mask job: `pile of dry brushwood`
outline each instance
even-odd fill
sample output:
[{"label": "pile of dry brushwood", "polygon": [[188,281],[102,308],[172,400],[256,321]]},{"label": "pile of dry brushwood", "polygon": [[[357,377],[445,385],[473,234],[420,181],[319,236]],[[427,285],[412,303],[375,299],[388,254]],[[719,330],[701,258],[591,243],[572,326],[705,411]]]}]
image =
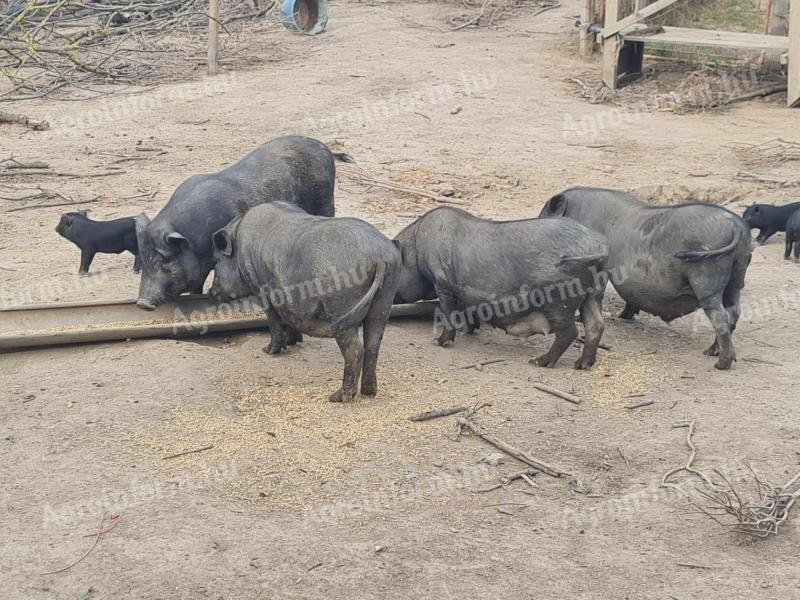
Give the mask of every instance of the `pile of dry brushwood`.
[{"label": "pile of dry brushwood", "polygon": [[[12,0],[0,3],[0,72],[10,83],[9,89],[0,92],[0,101],[48,96],[58,91],[72,93],[89,90],[98,83],[138,83],[154,76],[168,56],[182,51],[171,42],[170,35],[179,33],[198,34],[207,28],[208,0],[85,0],[81,2],[70,0]],[[224,33],[227,23],[262,17],[273,9],[274,2],[253,0],[234,0],[223,3],[224,9],[219,21]]]}]

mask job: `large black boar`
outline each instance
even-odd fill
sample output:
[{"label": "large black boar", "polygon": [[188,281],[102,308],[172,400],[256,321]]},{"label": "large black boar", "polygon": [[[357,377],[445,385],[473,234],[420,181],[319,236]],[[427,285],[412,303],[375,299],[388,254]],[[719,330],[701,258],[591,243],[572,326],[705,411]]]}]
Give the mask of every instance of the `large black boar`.
[{"label": "large black boar", "polygon": [[[349,218],[335,219],[309,215],[295,205],[282,202],[271,202],[254,208],[213,235],[215,271],[211,294],[215,298],[230,299],[256,295],[267,313],[272,340],[264,350],[267,354],[278,354],[300,332],[314,336],[335,338],[343,355],[345,364],[342,387],[330,396],[330,401],[341,401],[355,397],[360,375],[362,395],[377,394],[376,365],[382,337],[396,291],[400,268],[400,254],[393,244],[376,229],[364,221]],[[358,325],[363,325],[364,349],[358,338]]]},{"label": "large black boar", "polygon": [[751,244],[748,226],[741,218],[724,208],[705,204],[691,204],[668,207],[651,206],[624,192],[592,188],[573,188],[551,198],[540,212],[542,217],[567,216],[606,236],[611,247],[607,267],[616,274],[613,285],[627,304],[621,318],[631,319],[641,310],[658,316],[667,322],[703,307],[716,333],[716,339],[705,354],[719,357],[716,368],[728,369],[736,358],[731,338],[740,314],[740,294],[751,258]]},{"label": "large black boar", "polygon": [[253,206],[272,201],[285,201],[298,205],[311,215],[334,216],[335,160],[350,161],[348,155],[332,153],[323,143],[309,138],[292,136],[274,139],[258,147],[236,163],[215,174],[192,176],[178,187],[163,210],[151,221],[144,214],[136,218],[137,233],[143,268],[137,306],[148,311],[186,291],[201,293],[204,282],[212,268],[212,234]]},{"label": "large black boar", "polygon": [[575,365],[575,369],[588,369],[595,363],[597,349],[604,330],[601,305],[606,283],[604,264],[608,254],[607,242],[601,236],[568,219],[544,220],[535,219],[501,222],[482,219],[456,208],[440,207],[429,212],[401,231],[395,240],[401,250],[403,266],[396,301],[408,302],[439,297],[440,312],[436,314],[444,329],[437,341],[441,346],[454,341],[456,328],[464,324],[468,330],[479,322],[489,323],[515,336],[528,337],[536,333],[555,333],[555,339],[549,351],[535,360],[539,366],[553,367],[578,336],[574,315],[580,310],[586,333],[583,354]]},{"label": "large black boar", "polygon": [[759,229],[759,234],[756,239],[759,244],[763,244],[776,233],[786,231],[787,223],[788,219],[798,210],[800,210],[800,202],[779,206],[764,204],[755,204],[748,207],[744,212],[743,217],[750,227]]}]

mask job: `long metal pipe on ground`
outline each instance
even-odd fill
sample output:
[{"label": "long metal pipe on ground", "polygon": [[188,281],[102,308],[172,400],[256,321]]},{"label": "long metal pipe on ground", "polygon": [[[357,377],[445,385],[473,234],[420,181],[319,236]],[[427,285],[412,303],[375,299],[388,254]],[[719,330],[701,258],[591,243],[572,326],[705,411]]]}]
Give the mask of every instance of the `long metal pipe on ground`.
[{"label": "long metal pipe on ground", "polygon": [[[0,351],[73,344],[151,338],[195,337],[211,333],[260,329],[269,329],[266,317],[252,298],[230,303],[217,303],[203,295],[186,295],[179,298],[176,302],[160,306],[154,311],[146,313],[137,308],[134,300],[98,301],[75,303],[57,303],[19,306],[0,309]],[[437,302],[393,305],[390,318],[433,315]]]}]

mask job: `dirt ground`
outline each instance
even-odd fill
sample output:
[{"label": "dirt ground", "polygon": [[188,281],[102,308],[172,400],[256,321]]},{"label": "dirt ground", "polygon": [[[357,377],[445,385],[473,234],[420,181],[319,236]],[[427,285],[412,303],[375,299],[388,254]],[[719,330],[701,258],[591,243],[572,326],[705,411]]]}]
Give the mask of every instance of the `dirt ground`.
[{"label": "dirt ground", "polygon": [[[256,332],[185,341],[153,340],[20,352],[0,356],[0,515],[0,582],[7,598],[613,598],[618,599],[799,598],[797,518],[772,539],[755,541],[728,533],[695,509],[680,492],[658,487],[663,474],[687,461],[686,430],[673,424],[695,420],[696,467],[740,480],[749,466],[776,486],[793,477],[800,462],[797,347],[800,266],[782,260],[782,235],[754,252],[735,343],[740,360],[730,372],[717,372],[702,351],[713,339],[705,318],[687,317],[669,325],[646,315],[630,325],[612,317],[623,307],[613,292],[607,301],[606,350],[591,373],[571,370],[579,349],[570,349],[557,370],[542,370],[527,363],[550,343],[540,336],[524,342],[493,330],[458,338],[453,348],[438,348],[428,320],[391,321],[379,366],[379,397],[334,406],[325,400],[340,378],[341,358],[333,340],[311,339],[277,359],[260,353],[266,335]],[[12,108],[52,123],[50,132],[2,125],[0,157],[47,161],[60,171],[101,175],[124,154],[144,158],[117,163],[125,173],[98,177],[0,179],[2,197],[39,186],[88,200],[94,218],[157,213],[177,184],[191,174],[217,170],[264,140],[287,133],[309,134],[349,153],[374,174],[420,187],[452,186],[469,211],[501,219],[535,216],[548,196],[580,184],[710,194],[737,212],[748,202],[796,200],[797,187],[776,189],[734,178],[747,167],[736,143],[759,143],[796,132],[800,116],[777,101],[748,102],[721,113],[678,115],[667,112],[633,113],[580,100],[568,78],[598,71],[599,63],[578,58],[571,25],[577,1],[536,16],[524,12],[492,29],[444,33],[413,23],[444,24],[455,5],[335,2],[327,34],[309,39],[275,31],[262,39],[281,59],[258,68],[87,102],[32,101]],[[78,251],[54,232],[61,207],[5,212],[20,203],[0,200],[0,303],[134,297],[138,286],[130,256],[97,255],[90,277],[78,278]],[[454,418],[412,424],[407,417],[425,409],[489,402],[478,418],[496,436],[572,473],[574,479],[540,476],[481,493],[521,466],[511,459],[494,467],[481,461],[496,450],[470,434],[456,440]],[[336,197],[338,215],[358,215],[392,235],[435,202],[377,189],[365,190],[341,178]],[[83,562],[60,574],[40,575],[67,566],[87,552],[105,511],[120,518]],[[573,391],[585,400],[578,407],[533,389],[532,380]],[[672,479],[700,504],[695,476],[679,472]],[[798,180],[796,163],[759,172]],[[214,449],[165,461],[166,455],[209,445]],[[136,152],[136,145],[165,149],[167,154]],[[480,370],[463,367],[502,358]],[[625,408],[644,400],[655,403],[635,410]]]}]

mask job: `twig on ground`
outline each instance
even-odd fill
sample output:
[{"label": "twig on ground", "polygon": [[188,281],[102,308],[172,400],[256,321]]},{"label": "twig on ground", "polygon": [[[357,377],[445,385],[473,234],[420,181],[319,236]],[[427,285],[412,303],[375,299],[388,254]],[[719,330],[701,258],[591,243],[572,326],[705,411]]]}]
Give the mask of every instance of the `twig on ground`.
[{"label": "twig on ground", "polygon": [[568,393],[538,382],[532,382],[532,386],[537,389],[555,396],[574,404],[579,404],[583,401],[578,397],[572,394]]},{"label": "twig on ground", "polygon": [[540,471],[536,469],[530,468],[524,470],[512,473],[502,478],[500,482],[489,487],[474,490],[474,493],[485,493],[504,487],[506,487],[514,481],[518,479],[522,479],[532,487],[537,487],[531,478],[536,476]]},{"label": "twig on ground", "polygon": [[679,423],[672,426],[674,428],[688,428],[686,442],[690,450],[690,454],[686,463],[667,472],[662,477],[660,487],[675,489],[688,497],[688,493],[674,483],[667,481],[671,476],[682,471],[686,471],[699,477],[711,488],[716,488],[715,484],[703,473],[693,468],[693,463],[695,459],[697,451],[692,439],[696,423],[696,421]]},{"label": "twig on ground", "polygon": [[173,459],[179,457],[187,455],[192,454],[203,452],[214,448],[214,445],[208,445],[199,448],[185,451],[163,457],[163,460]]},{"label": "twig on ground", "polygon": [[556,466],[550,465],[531,455],[523,451],[519,450],[488,432],[471,420],[462,417],[457,420],[461,428],[466,428],[481,438],[485,441],[520,461],[540,471],[556,478],[570,474],[568,472]]},{"label": "twig on ground", "polygon": [[452,415],[465,411],[468,408],[462,406],[433,410],[417,414],[409,417],[409,421],[419,422]]},{"label": "twig on ground", "polygon": [[31,209],[47,208],[92,203],[96,202],[100,199],[100,195],[92,199],[84,200],[63,202],[46,204],[40,204],[30,205],[12,208],[7,210],[6,213],[11,213]]},{"label": "twig on ground", "polygon": [[429,199],[439,203],[446,203],[460,205],[465,204],[464,202],[429,192],[425,190],[400,184],[373,176],[364,169],[354,164],[345,164],[337,171],[342,175],[349,178],[355,183],[368,187],[375,187],[412,195]]},{"label": "twig on ground", "polygon": [[[74,562],[67,566],[56,570],[40,573],[38,575],[47,575],[58,574],[67,571],[81,562],[92,552],[97,545],[102,534],[104,533],[103,528],[103,524],[109,512],[104,512],[98,525],[98,529],[95,535],[95,539],[91,547],[87,551],[87,552]],[[116,524],[120,517],[118,516],[111,516],[111,520]],[[110,531],[113,527],[113,526],[107,530]]]},{"label": "twig on ground", "polygon": [[506,361],[506,359],[501,358],[499,359],[493,359],[479,362],[461,367],[461,369],[470,369],[474,368],[480,370],[482,367]]},{"label": "twig on ground", "polygon": [[629,410],[632,410],[652,405],[655,402],[652,400],[647,400],[631,406],[626,406],[625,408]]},{"label": "twig on ground", "polygon": [[49,122],[45,120],[37,121],[23,115],[0,111],[0,124],[21,124],[35,131],[43,131],[49,129]]}]

